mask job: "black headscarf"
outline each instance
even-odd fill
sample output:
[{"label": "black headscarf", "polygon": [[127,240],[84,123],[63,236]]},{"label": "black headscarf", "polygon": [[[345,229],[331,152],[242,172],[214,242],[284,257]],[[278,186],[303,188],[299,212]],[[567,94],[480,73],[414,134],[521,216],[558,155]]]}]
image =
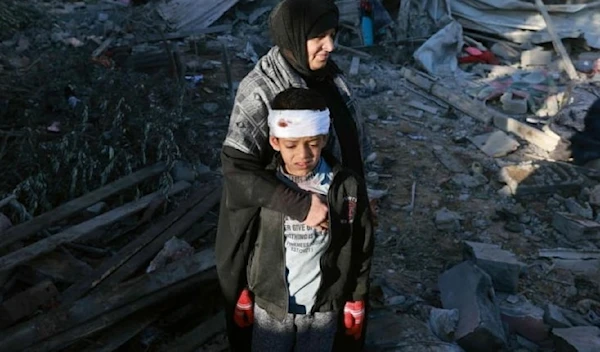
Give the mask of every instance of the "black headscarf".
[{"label": "black headscarf", "polygon": [[306,44],[307,40],[314,38],[330,29],[337,29],[339,20],[339,11],[333,0],[283,0],[272,10],[270,17],[270,30],[273,41],[282,51],[288,62],[303,76],[316,78],[332,77],[342,71],[329,59],[326,66],[322,69],[314,71],[309,68]]}]

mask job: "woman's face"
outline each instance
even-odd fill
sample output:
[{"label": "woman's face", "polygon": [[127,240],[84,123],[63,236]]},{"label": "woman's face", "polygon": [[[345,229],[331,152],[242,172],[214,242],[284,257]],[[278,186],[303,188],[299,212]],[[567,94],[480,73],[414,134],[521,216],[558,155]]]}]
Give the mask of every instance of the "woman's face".
[{"label": "woman's face", "polygon": [[334,49],[334,45],[335,29],[331,29],[322,33],[318,36],[314,38],[308,40],[306,44],[307,49],[308,63],[310,69],[314,71],[321,69],[325,67],[330,54]]}]

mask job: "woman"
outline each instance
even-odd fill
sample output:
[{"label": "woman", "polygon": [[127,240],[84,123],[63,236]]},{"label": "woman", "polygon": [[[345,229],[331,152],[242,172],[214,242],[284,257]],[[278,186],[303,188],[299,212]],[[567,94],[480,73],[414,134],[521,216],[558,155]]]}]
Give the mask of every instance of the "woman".
[{"label": "woman", "polygon": [[364,178],[363,157],[367,155],[370,147],[361,115],[340,70],[330,58],[338,25],[339,11],[332,0],[284,0],[274,8],[269,19],[271,35],[276,46],[260,59],[256,66],[241,82],[235,100],[227,136],[222,149],[222,167],[225,178],[215,250],[218,274],[225,301],[229,339],[232,350],[249,350],[249,329],[240,329],[233,322],[233,314],[237,299],[246,284],[246,263],[254,241],[253,237],[256,214],[261,207],[279,211],[310,226],[327,227],[327,205],[316,195],[297,191],[289,188],[276,178],[272,172],[265,171],[265,167],[271,160],[273,153],[268,141],[269,133],[267,123],[269,104],[277,94],[289,87],[310,88],[319,92],[325,99],[332,118],[332,128],[326,148],[346,166]]}]

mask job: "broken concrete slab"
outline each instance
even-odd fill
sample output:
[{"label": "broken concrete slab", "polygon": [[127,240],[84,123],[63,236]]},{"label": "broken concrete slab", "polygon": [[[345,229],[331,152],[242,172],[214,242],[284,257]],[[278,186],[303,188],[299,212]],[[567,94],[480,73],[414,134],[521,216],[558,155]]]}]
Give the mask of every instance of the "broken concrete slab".
[{"label": "broken concrete slab", "polygon": [[167,1],[163,0],[157,6],[157,10],[160,16],[168,23],[170,27],[177,31],[185,31],[197,29],[207,28],[216,21],[228,10],[238,2],[238,0],[203,0],[200,6],[196,0],[175,0]]},{"label": "broken concrete slab", "polygon": [[553,329],[552,333],[555,341],[556,351],[567,352],[595,352],[600,351],[600,328],[596,327],[577,327]]},{"label": "broken concrete slab", "polygon": [[516,293],[520,274],[525,267],[525,264],[521,263],[513,253],[502,249],[499,245],[476,242],[465,241],[463,255],[464,259],[473,261],[477,266],[485,271],[491,277],[494,288],[498,291],[510,293]]},{"label": "broken concrete slab", "polygon": [[459,322],[455,334],[456,342],[467,351],[497,351],[507,344],[506,337],[496,300],[491,278],[487,273],[470,261],[465,261],[444,272],[439,278],[438,283],[442,304],[445,309],[458,309],[460,313]]},{"label": "broken concrete slab", "polygon": [[461,226],[460,221],[462,218],[458,213],[451,211],[444,207],[435,213],[435,225],[438,230],[443,231],[455,231],[459,230]]},{"label": "broken concrete slab", "polygon": [[595,222],[570,213],[562,212],[558,212],[554,214],[552,224],[554,228],[566,237],[569,241],[576,242],[587,239],[595,239],[600,233],[600,223]]},{"label": "broken concrete slab", "polygon": [[578,192],[584,182],[584,178],[573,168],[563,164],[544,162],[525,162],[520,164],[505,166],[500,170],[499,179],[506,184],[514,196],[523,196],[535,194],[554,193],[562,191],[567,192]]},{"label": "broken concrete slab", "polygon": [[494,132],[471,137],[468,139],[483,152],[490,157],[502,157],[516,151],[521,144],[504,132],[499,130]]},{"label": "broken concrete slab", "polygon": [[549,340],[550,336],[550,327],[544,322],[544,310],[528,301],[524,296],[518,295],[511,295],[504,293],[498,293],[497,298],[498,305],[502,321],[508,325],[510,333],[516,333],[537,344],[543,344]]},{"label": "broken concrete slab", "polygon": [[563,313],[563,310],[559,307],[551,303],[547,303],[544,308],[544,322],[549,325],[553,328],[567,328],[572,327],[571,322],[567,319]]},{"label": "broken concrete slab", "polygon": [[552,51],[547,51],[542,47],[536,47],[530,50],[526,50],[521,53],[521,67],[536,66],[546,66],[552,63]]}]

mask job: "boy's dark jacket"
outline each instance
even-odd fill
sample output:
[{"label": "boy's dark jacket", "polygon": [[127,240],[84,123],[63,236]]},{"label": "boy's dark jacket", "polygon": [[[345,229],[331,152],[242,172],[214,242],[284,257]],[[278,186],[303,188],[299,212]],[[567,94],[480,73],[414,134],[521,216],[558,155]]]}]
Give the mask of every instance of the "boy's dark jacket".
[{"label": "boy's dark jacket", "polygon": [[[234,335],[241,337],[234,342],[230,340],[232,350],[248,350],[249,329],[238,329],[231,320],[239,292],[249,284],[246,274],[250,275],[251,290],[259,297],[259,304],[273,315],[282,318],[287,312],[288,297],[285,290],[284,271],[283,214],[274,211],[257,208],[247,208],[237,209],[227,206],[235,203],[235,196],[245,191],[232,189],[232,185],[244,184],[240,182],[228,182],[229,178],[237,176],[229,173],[225,178],[219,225],[215,248],[219,278],[225,299],[228,330],[236,330]],[[343,167],[324,150],[323,155],[325,161],[333,167],[334,175],[328,194],[331,242],[321,261],[323,271],[322,286],[315,307],[316,311],[342,310],[346,301],[365,299],[369,290],[368,278],[373,248],[373,232],[369,210],[367,193],[362,179]],[[275,172],[276,161],[266,171],[271,173]],[[251,269],[247,270],[251,259],[253,264]],[[259,257],[262,268],[256,264]],[[260,230],[261,240],[256,240]]]}]

